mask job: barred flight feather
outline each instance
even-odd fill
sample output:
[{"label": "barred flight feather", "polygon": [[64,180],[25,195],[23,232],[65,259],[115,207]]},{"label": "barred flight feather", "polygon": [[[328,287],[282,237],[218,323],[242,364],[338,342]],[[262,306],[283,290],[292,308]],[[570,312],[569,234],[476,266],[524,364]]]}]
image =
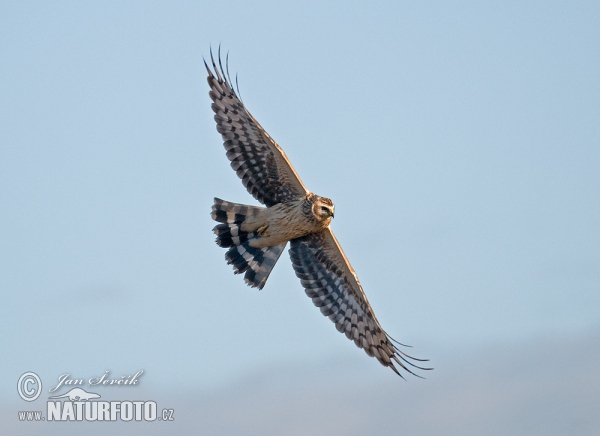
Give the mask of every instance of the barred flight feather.
[{"label": "barred flight feather", "polygon": [[211,89],[209,95],[213,102],[212,107],[218,131],[222,136],[225,148],[232,167],[236,172],[249,192],[259,201],[267,206],[271,206],[291,198],[296,198],[308,192],[290,164],[283,151],[258,123],[247,110],[231,86],[224,71],[218,69],[211,55],[213,70],[205,63],[208,74],[207,80]]},{"label": "barred flight feather", "polygon": [[407,355],[394,346],[391,339],[380,326],[349,264],[345,265],[343,261],[344,256],[340,256],[331,240],[327,237],[328,229],[323,232],[311,234],[291,241],[290,255],[294,269],[307,294],[324,315],[334,322],[337,330],[343,333],[368,355],[375,358],[383,365],[389,367],[400,376],[394,363],[410,373],[414,374],[405,364],[421,369],[428,369],[417,366],[407,359],[418,360]]}]

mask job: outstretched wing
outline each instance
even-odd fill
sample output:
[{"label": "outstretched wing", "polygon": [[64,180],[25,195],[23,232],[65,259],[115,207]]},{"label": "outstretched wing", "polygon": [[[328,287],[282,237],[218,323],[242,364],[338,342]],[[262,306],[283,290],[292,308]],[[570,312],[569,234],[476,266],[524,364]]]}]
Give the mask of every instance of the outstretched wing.
[{"label": "outstretched wing", "polygon": [[294,269],[308,295],[325,316],[329,317],[335,324],[338,331],[342,332],[360,348],[364,349],[368,355],[376,358],[382,365],[387,366],[400,375],[394,363],[414,375],[407,365],[422,369],[426,369],[413,364],[410,360],[424,361],[409,356],[394,345],[394,341],[381,327],[367,299],[356,275],[331,230],[328,228],[322,232],[314,233],[291,241],[290,254]]},{"label": "outstretched wing", "polygon": [[226,151],[232,167],[236,172],[249,192],[259,201],[267,206],[272,206],[285,200],[302,196],[308,192],[283,151],[252,116],[245,107],[232,88],[230,81],[223,68],[219,54],[219,69],[216,65],[211,52],[212,70],[205,64],[208,74],[207,80],[211,89],[209,95],[213,101],[212,108],[215,113],[215,120],[217,124],[217,129],[222,135]]}]

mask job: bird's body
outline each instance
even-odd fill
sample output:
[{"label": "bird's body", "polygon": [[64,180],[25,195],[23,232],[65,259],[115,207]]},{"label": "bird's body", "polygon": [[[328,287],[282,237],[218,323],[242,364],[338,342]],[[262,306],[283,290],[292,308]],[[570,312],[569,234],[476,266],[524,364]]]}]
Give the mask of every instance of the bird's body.
[{"label": "bird's body", "polygon": [[[227,220],[228,224],[236,224],[236,213],[239,221],[239,211],[243,206],[252,211],[238,226],[240,231],[246,233],[255,233],[254,237],[250,239],[250,246],[260,248],[278,245],[309,234],[321,231],[329,226],[333,213],[333,203],[328,199],[310,193],[302,197],[286,201],[267,208],[263,208],[236,204],[227,202],[226,206],[235,205],[232,215]],[[218,208],[214,206],[212,216],[216,221]],[[323,214],[315,213],[315,209],[322,210]]]},{"label": "bird's body", "polygon": [[304,196],[287,200],[269,207],[259,207],[227,202],[216,198],[211,215],[214,220],[222,223],[214,228],[217,238],[217,244],[225,248],[230,247],[226,255],[228,263],[233,264],[236,273],[245,272],[245,280],[251,286],[262,289],[270,273],[287,242],[322,231],[328,227],[334,214],[332,201],[309,192]]},{"label": "bird's body", "polygon": [[398,373],[394,363],[412,373],[405,364],[420,368],[409,360],[420,360],[409,356],[399,349],[381,327],[366,297],[357,276],[329,227],[334,214],[334,205],[330,199],[316,195],[306,188],[283,151],[250,114],[231,87],[227,74],[212,61],[213,71],[206,65],[217,130],[221,133],[227,154],[232,166],[249,192],[266,207],[253,206],[234,203],[215,198],[211,215],[219,224],[213,230],[217,236],[217,245],[228,249],[225,258],[232,265],[236,274],[244,273],[244,279],[248,285],[262,289],[271,271],[289,241],[291,247],[289,251],[295,272],[313,303],[335,323],[336,328],[381,363]]}]

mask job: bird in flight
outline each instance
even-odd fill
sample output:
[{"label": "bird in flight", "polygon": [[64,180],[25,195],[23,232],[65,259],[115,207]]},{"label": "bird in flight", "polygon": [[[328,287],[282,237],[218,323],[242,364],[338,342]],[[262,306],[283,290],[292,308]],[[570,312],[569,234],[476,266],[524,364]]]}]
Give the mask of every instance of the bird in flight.
[{"label": "bird in flight", "polygon": [[218,223],[213,230],[216,235],[216,243],[227,250],[225,258],[237,274],[244,274],[245,282],[252,287],[263,288],[273,268],[289,241],[289,252],[294,270],[306,292],[316,306],[335,324],[336,328],[372,357],[402,377],[396,365],[414,375],[412,368],[425,369],[412,362],[426,360],[413,358],[399,349],[395,343],[402,345],[387,335],[376,318],[356,274],[330,228],[330,224],[334,215],[334,203],[328,198],[319,196],[306,188],[283,151],[248,111],[233,89],[227,66],[223,68],[219,49],[218,68],[211,51],[212,70],[204,61],[208,74],[207,80],[218,132],[222,135],[227,156],[233,168],[250,194],[266,207],[238,204],[215,198],[211,216]]}]

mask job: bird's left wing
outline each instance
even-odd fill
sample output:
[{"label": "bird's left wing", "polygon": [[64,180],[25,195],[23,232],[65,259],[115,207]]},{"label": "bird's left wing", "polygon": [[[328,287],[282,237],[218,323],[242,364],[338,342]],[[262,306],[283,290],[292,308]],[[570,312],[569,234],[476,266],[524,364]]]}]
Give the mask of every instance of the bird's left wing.
[{"label": "bird's left wing", "polygon": [[216,65],[211,52],[212,70],[205,64],[208,74],[207,80],[211,89],[209,95],[213,101],[212,108],[215,113],[215,120],[217,124],[217,129],[222,135],[226,151],[232,167],[241,179],[248,192],[265,205],[270,206],[292,198],[297,198],[309,193],[280,146],[273,140],[248,111],[238,97],[232,87],[226,71],[222,68],[220,56],[219,61],[220,69]]},{"label": "bird's left wing", "polygon": [[328,228],[321,232],[308,235],[291,241],[290,254],[294,269],[308,295],[325,316],[329,317],[335,324],[337,329],[352,340],[370,356],[375,357],[382,365],[387,366],[400,375],[394,363],[410,373],[415,374],[406,366],[408,365],[421,369],[426,369],[413,364],[410,360],[424,361],[407,355],[396,346],[393,339],[382,329],[368,301],[357,276],[331,230]]}]

